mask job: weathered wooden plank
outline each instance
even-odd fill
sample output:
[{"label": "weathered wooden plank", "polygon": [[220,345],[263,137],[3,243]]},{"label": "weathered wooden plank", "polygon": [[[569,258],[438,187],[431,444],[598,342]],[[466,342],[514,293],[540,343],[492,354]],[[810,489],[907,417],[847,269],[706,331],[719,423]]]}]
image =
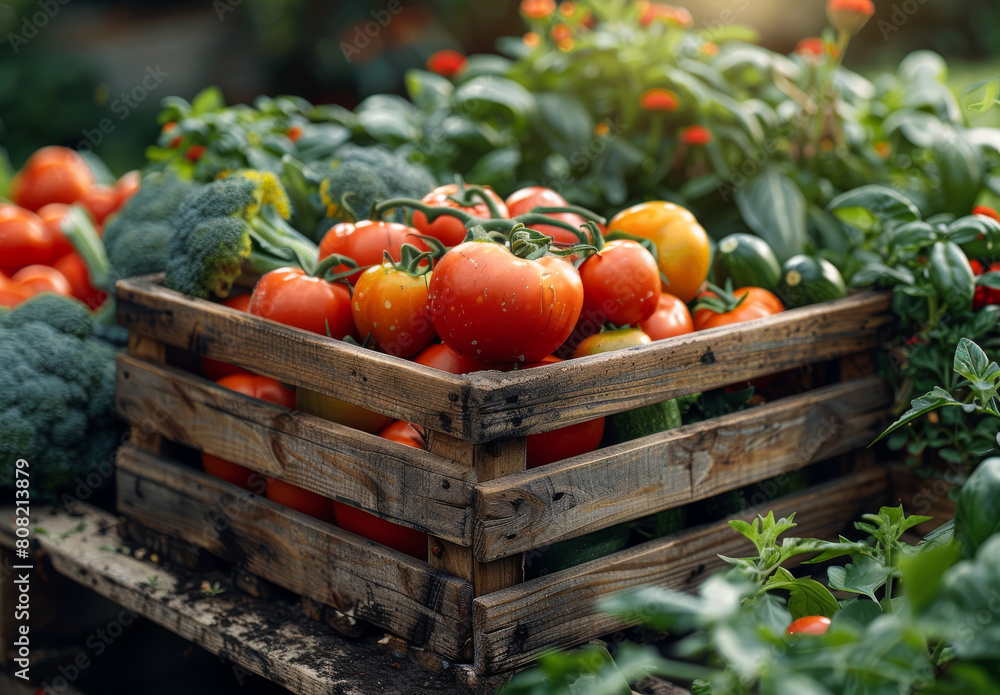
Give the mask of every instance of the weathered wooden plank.
[{"label": "weathered wooden plank", "polygon": [[470,429],[461,436],[478,442],[544,431],[687,394],[723,386],[807,364],[828,360],[876,347],[880,340],[880,331],[892,324],[888,294],[863,293],[844,299],[792,310],[764,319],[699,332],[625,350],[566,361],[529,370],[502,373],[493,371],[467,375],[471,385],[468,402]]},{"label": "weathered wooden plank", "polygon": [[423,563],[291,510],[212,477],[139,452],[122,449],[118,456],[118,505],[121,512],[158,531],[179,537],[296,593],[338,608],[342,612],[378,625],[444,655],[455,657],[469,636],[472,586],[467,582],[434,569]]},{"label": "weathered wooden plank", "polygon": [[[127,354],[153,363],[164,364],[166,360],[166,345],[144,336],[130,332],[128,336]],[[160,452],[162,441],[160,435],[146,425],[146,421],[155,410],[149,410],[142,421],[134,422],[129,432],[129,439],[131,444],[145,451],[155,454]]]},{"label": "weathered wooden plank", "polygon": [[391,416],[447,432],[459,433],[466,429],[465,414],[467,383],[464,378],[291,327],[208,301],[184,296],[160,285],[161,275],[121,280],[117,285],[117,321],[131,331],[224,362],[235,364],[293,385],[306,387]]},{"label": "weathered wooden plank", "polygon": [[[241,464],[255,470],[465,546],[472,545],[469,517],[476,474],[466,465],[319,418],[240,394],[176,369],[145,362],[119,355],[117,401],[119,413],[133,424],[148,421],[147,427],[170,440]],[[153,411],[162,413],[156,418],[148,417]]]},{"label": "weathered wooden plank", "polygon": [[[619,621],[596,610],[595,605],[600,599],[626,589],[648,585],[691,591],[714,569],[722,564],[717,555],[744,556],[753,548],[724,521],[695,528],[500,591],[474,599],[475,663],[479,673],[490,673],[523,667],[546,648],[572,646],[623,627]],[[793,533],[798,536],[833,537],[852,520],[884,501],[888,479],[885,469],[873,469],[773,501],[768,507],[780,516],[795,512],[798,526]]]},{"label": "weathered wooden plank", "polygon": [[[379,652],[368,644],[345,640],[323,624],[310,619],[289,606],[261,601],[230,590],[215,596],[200,595],[196,589],[204,575],[158,566],[106,549],[124,544],[117,530],[117,517],[83,503],[73,503],[69,512],[36,506],[34,515],[49,533],[35,538],[52,569],[127,609],[121,626],[127,639],[130,622],[139,615],[233,663],[233,692],[251,671],[299,695],[410,695],[420,687],[436,693],[455,693],[454,673],[431,674],[392,655]],[[13,547],[12,508],[0,510],[0,544]],[[154,574],[157,578],[155,589],[142,586]],[[59,689],[59,693],[76,693],[71,689]],[[81,524],[83,532],[72,532]],[[0,680],[0,692],[7,692]]]},{"label": "weathered wooden plank", "polygon": [[736,413],[610,447],[511,476],[478,484],[474,512],[474,548],[478,559],[489,560],[538,547],[764,480],[869,444],[879,432],[892,395],[881,379],[870,378],[829,386]]},{"label": "weathered wooden plank", "polygon": [[[474,453],[474,466],[480,480],[488,481],[525,471],[526,461],[526,442],[524,438],[520,438],[476,446]],[[473,581],[475,597],[517,584],[523,577],[523,557],[519,554],[508,554],[509,556],[485,562],[475,562]]]}]

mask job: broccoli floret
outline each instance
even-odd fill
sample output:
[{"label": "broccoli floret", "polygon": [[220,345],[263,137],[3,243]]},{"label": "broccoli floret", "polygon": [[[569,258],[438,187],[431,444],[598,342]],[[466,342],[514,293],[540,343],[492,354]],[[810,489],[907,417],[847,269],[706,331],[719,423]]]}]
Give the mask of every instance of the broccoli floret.
[{"label": "broccoli floret", "polygon": [[286,223],[291,213],[289,200],[279,179],[273,173],[247,170],[199,187],[185,198],[176,212],[172,223],[176,231],[169,244],[165,283],[170,288],[198,297],[226,296],[246,263],[250,270],[261,273],[283,266],[299,266],[311,272],[317,263],[318,247]]},{"label": "broccoli floret", "polygon": [[[115,348],[91,335],[89,312],[84,304],[74,299],[50,294],[41,294],[26,300],[10,311],[0,314],[0,474],[0,486],[15,486],[16,461],[22,458],[28,461],[31,487],[39,500],[51,499],[100,465],[108,470],[111,454],[121,439],[123,427],[116,413],[114,399],[115,369]],[[104,481],[111,476],[103,475],[96,478]]]},{"label": "broccoli floret", "polygon": [[115,281],[119,279],[163,271],[167,264],[169,243],[174,234],[173,217],[178,205],[198,186],[165,173],[153,173],[144,178],[139,190],[107,225],[103,238],[109,264],[109,288],[113,289]]},{"label": "broccoli floret", "polygon": [[[326,206],[327,219],[321,223],[320,235],[335,223],[367,218],[374,204],[392,198],[421,198],[435,187],[435,181],[428,171],[400,156],[378,147],[361,147],[353,145],[347,145],[340,148],[335,159],[329,162],[319,189],[321,199]],[[405,221],[405,212],[401,209],[396,209],[385,218],[400,222]]]}]

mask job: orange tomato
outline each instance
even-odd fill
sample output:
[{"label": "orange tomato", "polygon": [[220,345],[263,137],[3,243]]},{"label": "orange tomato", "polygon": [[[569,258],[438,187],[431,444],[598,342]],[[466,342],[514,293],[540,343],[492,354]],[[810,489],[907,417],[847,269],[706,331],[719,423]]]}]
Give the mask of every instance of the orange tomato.
[{"label": "orange tomato", "polygon": [[17,204],[29,210],[35,211],[50,203],[60,203],[71,204],[83,198],[94,184],[94,176],[86,161],[76,152],[65,147],[51,146],[40,149],[30,156],[25,165],[20,171],[14,199]]},{"label": "orange tomato", "polygon": [[[706,308],[696,310],[693,317],[694,326],[697,331],[749,321],[773,315],[784,310],[779,300],[771,293],[761,288],[740,288],[733,293],[737,299],[746,295],[745,299],[735,308],[729,311],[719,313]],[[698,297],[711,296],[717,296],[712,292],[704,292]]]},{"label": "orange tomato", "polygon": [[652,316],[640,322],[639,327],[653,340],[660,340],[690,333],[694,331],[694,326],[691,314],[686,304],[674,295],[664,292],[660,296],[657,307]]},{"label": "orange tomato", "polygon": [[13,271],[27,265],[47,263],[52,259],[53,240],[44,222],[34,213],[21,207],[7,203],[0,203],[0,270]]},{"label": "orange tomato", "polygon": [[96,225],[103,225],[106,219],[118,209],[120,202],[120,193],[113,188],[95,185],[78,201],[89,211]]},{"label": "orange tomato", "polygon": [[711,253],[708,236],[696,219],[687,209],[672,203],[663,201],[652,201],[638,204],[618,213],[608,224],[609,233],[619,231],[632,235],[649,239],[655,244],[658,256],[657,260],[660,271],[667,279],[662,289],[686,302],[692,301],[709,273]]},{"label": "orange tomato", "polygon": [[139,189],[141,181],[141,174],[137,169],[126,173],[117,181],[114,187],[118,199],[117,206],[119,208],[127,202]]},{"label": "orange tomato", "polygon": [[333,501],[318,494],[268,476],[266,480],[266,497],[279,504],[322,521],[334,523]]},{"label": "orange tomato", "polygon": [[65,296],[72,296],[72,287],[66,277],[59,271],[49,266],[36,264],[23,267],[14,274],[11,279],[16,285],[33,294],[44,292],[51,292]]},{"label": "orange tomato", "polygon": [[39,209],[37,215],[43,222],[52,240],[52,258],[57,259],[75,250],[72,244],[62,231],[62,222],[71,206],[61,203],[51,203]]},{"label": "orange tomato", "polygon": [[82,301],[93,310],[102,305],[107,298],[107,293],[91,286],[89,271],[84,261],[74,250],[55,260],[51,266],[64,275],[71,285],[71,295]]}]

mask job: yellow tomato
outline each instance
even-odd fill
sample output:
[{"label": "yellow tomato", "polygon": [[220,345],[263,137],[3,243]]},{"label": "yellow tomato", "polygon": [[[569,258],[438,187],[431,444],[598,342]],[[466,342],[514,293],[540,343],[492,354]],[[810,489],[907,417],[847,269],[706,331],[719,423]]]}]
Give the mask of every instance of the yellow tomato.
[{"label": "yellow tomato", "polygon": [[608,224],[609,232],[618,231],[652,240],[656,247],[660,271],[667,279],[662,289],[688,303],[695,297],[709,272],[711,254],[708,236],[691,212],[681,206],[665,201],[652,201],[635,205],[617,214]]}]

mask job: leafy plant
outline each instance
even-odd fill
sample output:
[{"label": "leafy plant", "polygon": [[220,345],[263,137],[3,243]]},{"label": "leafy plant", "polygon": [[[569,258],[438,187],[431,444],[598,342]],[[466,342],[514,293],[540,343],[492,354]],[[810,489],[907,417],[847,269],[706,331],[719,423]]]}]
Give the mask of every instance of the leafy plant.
[{"label": "leafy plant", "polygon": [[[868,514],[855,526],[869,536],[861,542],[841,537],[837,543],[781,536],[795,527],[793,520],[759,516],[753,523],[735,522],[731,524],[754,544],[757,556],[728,560],[734,568],[705,580],[697,596],[651,587],[605,600],[602,609],[626,622],[673,634],[676,639],[666,655],[648,649],[638,653],[628,642],[618,646],[618,656],[626,655],[629,667],[618,670],[601,645],[541,658],[539,668],[517,675],[503,692],[507,695],[583,692],[629,693],[628,686],[650,672],[693,684],[690,692],[705,695],[872,693],[918,693],[993,692],[1000,688],[1000,671],[994,657],[1000,647],[1000,631],[995,620],[995,588],[1000,580],[1000,457],[984,461],[970,477],[959,500],[957,522],[943,526],[915,546],[903,540],[904,533],[927,518],[905,515],[901,508],[884,507],[876,514]],[[809,552],[812,565],[849,557],[849,564],[828,566],[828,587],[857,594],[857,598],[838,600],[817,580],[795,577],[781,564]],[[823,635],[789,635],[785,632],[796,612],[810,611],[831,601],[832,621]],[[802,595],[814,596],[811,582],[817,585],[818,603],[795,605]]]}]

